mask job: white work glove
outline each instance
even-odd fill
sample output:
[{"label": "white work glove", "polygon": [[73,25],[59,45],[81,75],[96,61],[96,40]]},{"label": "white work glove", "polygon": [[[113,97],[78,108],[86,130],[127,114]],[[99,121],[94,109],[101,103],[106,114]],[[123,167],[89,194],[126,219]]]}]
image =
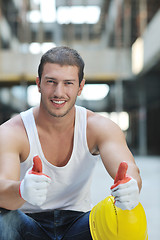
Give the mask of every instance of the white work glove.
[{"label": "white work glove", "polygon": [[42,164],[41,159],[37,156],[36,155],[33,159],[33,167],[27,171],[24,178],[21,182],[19,187],[19,191],[20,197],[29,203],[33,205],[41,206],[46,200],[48,189],[49,186],[51,182],[51,178],[48,176],[42,173]]},{"label": "white work glove", "polygon": [[115,205],[123,210],[130,210],[134,208],[138,205],[139,201],[139,190],[138,185],[136,180],[131,177],[126,175],[127,169],[128,169],[128,165],[126,162],[122,162],[120,165],[115,178],[113,187],[112,185],[111,188],[111,193],[115,198]]}]

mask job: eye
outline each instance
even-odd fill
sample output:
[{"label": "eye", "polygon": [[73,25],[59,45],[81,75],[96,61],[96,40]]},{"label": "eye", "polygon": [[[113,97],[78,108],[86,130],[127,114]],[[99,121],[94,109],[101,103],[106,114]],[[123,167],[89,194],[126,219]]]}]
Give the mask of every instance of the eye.
[{"label": "eye", "polygon": [[74,83],[72,82],[65,82],[65,85],[72,85]]},{"label": "eye", "polygon": [[47,80],[47,83],[57,84],[56,83],[54,80]]}]

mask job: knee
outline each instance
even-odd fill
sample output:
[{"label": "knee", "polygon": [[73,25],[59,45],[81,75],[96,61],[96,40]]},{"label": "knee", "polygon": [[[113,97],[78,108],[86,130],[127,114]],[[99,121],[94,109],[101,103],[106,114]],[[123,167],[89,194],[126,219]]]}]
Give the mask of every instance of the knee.
[{"label": "knee", "polygon": [[3,225],[8,224],[12,225],[16,223],[18,218],[19,218],[18,210],[13,210],[15,211],[3,209],[1,207],[0,212],[0,226],[1,224]]},{"label": "knee", "polygon": [[[13,211],[0,208],[0,239],[9,239],[7,240],[14,239],[19,239],[18,237],[19,233],[18,232],[20,231],[21,221],[20,211],[16,210]],[[16,237],[13,237],[14,236]]]}]

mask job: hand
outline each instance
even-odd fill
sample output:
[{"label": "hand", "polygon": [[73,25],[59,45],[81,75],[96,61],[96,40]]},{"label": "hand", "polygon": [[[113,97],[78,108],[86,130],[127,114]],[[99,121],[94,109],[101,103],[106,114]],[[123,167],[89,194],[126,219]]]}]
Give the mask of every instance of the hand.
[{"label": "hand", "polygon": [[128,169],[128,165],[126,162],[122,162],[120,165],[115,178],[113,187],[112,185],[111,188],[111,193],[115,198],[115,205],[123,210],[130,210],[137,206],[139,202],[139,190],[138,185],[136,180],[131,177],[126,175],[127,169]]},{"label": "hand", "polygon": [[33,167],[27,171],[24,178],[21,182],[19,188],[19,193],[22,199],[23,199],[33,205],[41,206],[45,201],[47,196],[48,188],[51,182],[51,178],[48,176],[42,173],[42,164],[41,159],[37,156],[36,155],[33,159]]}]

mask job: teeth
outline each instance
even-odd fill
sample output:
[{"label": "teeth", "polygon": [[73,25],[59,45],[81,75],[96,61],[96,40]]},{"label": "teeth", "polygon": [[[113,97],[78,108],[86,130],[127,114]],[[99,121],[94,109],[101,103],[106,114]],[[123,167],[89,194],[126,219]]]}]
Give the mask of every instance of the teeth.
[{"label": "teeth", "polygon": [[57,104],[61,104],[65,102],[66,101],[52,101]]}]

